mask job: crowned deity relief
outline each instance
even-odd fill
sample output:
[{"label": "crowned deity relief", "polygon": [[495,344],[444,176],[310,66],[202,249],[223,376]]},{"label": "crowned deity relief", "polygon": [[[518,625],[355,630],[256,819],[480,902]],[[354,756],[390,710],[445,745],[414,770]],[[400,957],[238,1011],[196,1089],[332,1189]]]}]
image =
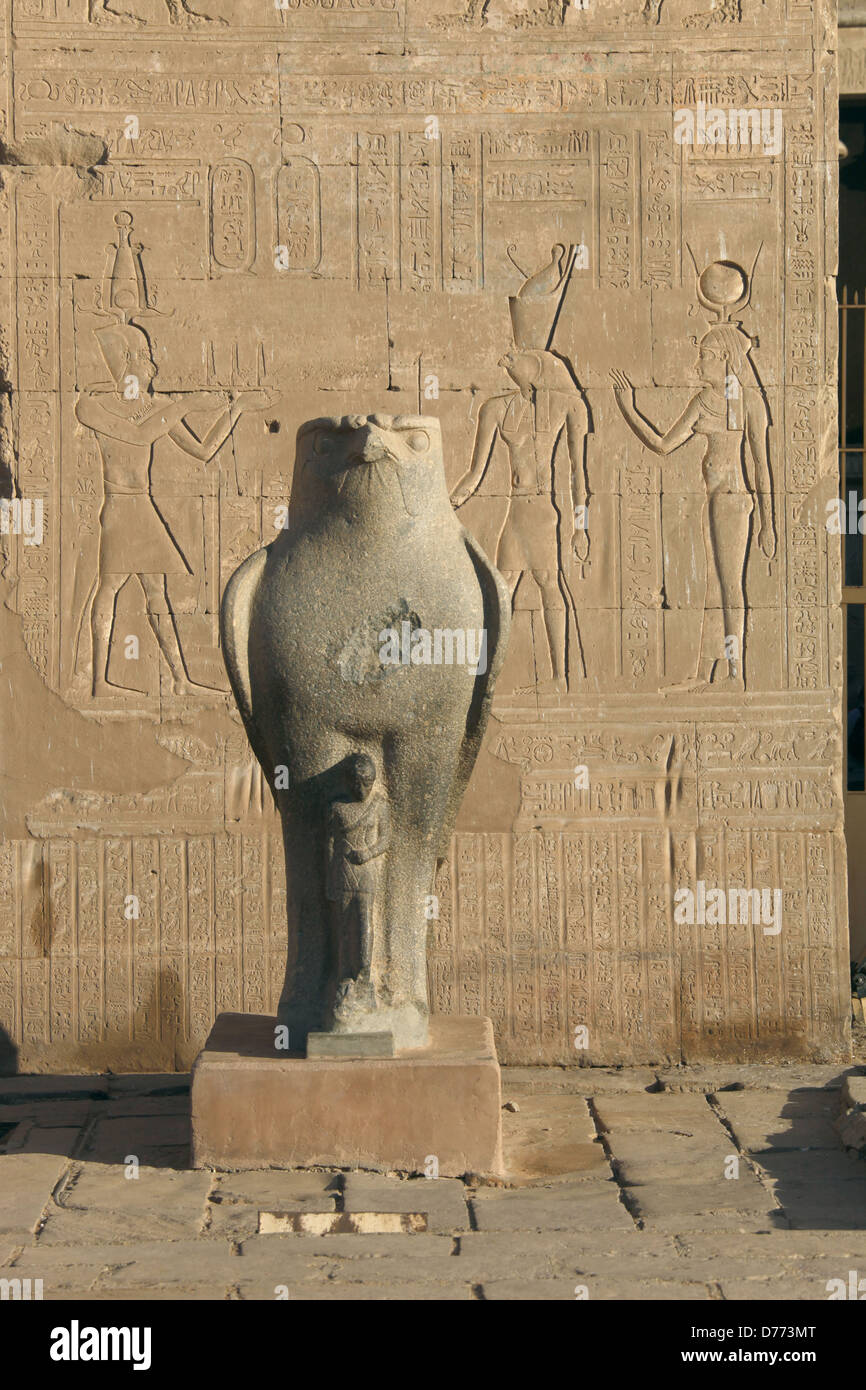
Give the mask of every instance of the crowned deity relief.
[{"label": "crowned deity relief", "polygon": [[[509,589],[513,606],[520,584],[527,576],[537,585],[551,673],[550,682],[539,681],[536,687],[540,692],[567,693],[570,677],[586,675],[576,604],[561,557],[569,546],[582,576],[590,555],[587,518],[586,437],[590,427],[584,395],[568,361],[552,348],[556,325],[579,250],[578,246],[553,245],[550,262],[526,279],[517,295],[509,298],[514,346],[498,359],[516,388],[487,400],[480,407],[470,467],[455,487],[451,501],[458,510],[473,496],[482,482],[499,440],[508,454],[510,485],[508,504],[494,559]],[[564,481],[557,476],[561,442],[569,461]],[[573,622],[569,638],[569,613]]]},{"label": "crowned deity relief", "polygon": [[715,317],[699,341],[696,372],[700,385],[677,420],[665,432],[656,427],[636,408],[633,385],[623,371],[613,369],[614,396],[626,423],[640,442],[654,453],[666,457],[697,436],[704,441],[702,469],[706,498],[701,519],[706,565],[706,588],[696,673],[683,684],[687,690],[745,690],[746,565],[755,528],[758,548],[769,563],[776,551],[773,481],[768,447],[769,411],[764,390],[750,353],[755,341],[732,316],[744,309],[750,300],[752,276],[731,261],[714,261],[697,275],[697,296],[702,307]]},{"label": "crowned deity relief", "polygon": [[155,442],[167,437],[189,457],[208,463],[214,457],[245,410],[265,407],[274,398],[268,390],[246,392],[234,399],[222,412],[202,440],[184,419],[192,410],[213,408],[213,396],[207,393],[159,394],[152,385],[157,372],[150,337],[140,322],[158,313],[148,302],[140,244],[131,242],[132,218],[126,211],[116,214],[117,240],[108,250],[111,263],[102,291],[102,305],[109,322],[94,331],[111,379],[82,391],[76,405],[77,420],[96,435],[102,465],[104,498],[99,517],[98,571],[78,622],[78,642],[88,614],[92,649],[92,696],[119,695],[125,688],[109,680],[108,671],[118,595],[128,580],[136,578],[143,592],[147,617],[170,673],[174,695],[203,694],[211,689],[190,679],[166,587],[170,576],[192,574],[192,567],[152,495],[151,470]]}]

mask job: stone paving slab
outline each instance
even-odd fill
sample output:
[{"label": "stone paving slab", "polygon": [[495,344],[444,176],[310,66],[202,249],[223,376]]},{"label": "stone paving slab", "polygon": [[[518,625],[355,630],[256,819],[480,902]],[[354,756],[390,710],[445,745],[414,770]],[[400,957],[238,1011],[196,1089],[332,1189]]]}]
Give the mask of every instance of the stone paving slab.
[{"label": "stone paving slab", "polygon": [[595,1096],[592,1105],[603,1133],[616,1134],[621,1131],[676,1133],[711,1147],[724,1139],[725,1131],[705,1098],[699,1095],[669,1095],[661,1094],[626,1096]]},{"label": "stone paving slab", "polygon": [[336,1213],[342,1194],[342,1175],[317,1172],[309,1173],[268,1170],[259,1172],[214,1175],[203,1218],[203,1234],[239,1242],[258,1234],[261,1213],[311,1212],[316,1213]]},{"label": "stone paving slab", "polygon": [[357,1284],[397,1284],[404,1281],[410,1287],[425,1283],[458,1284],[466,1281],[468,1270],[461,1267],[452,1238],[433,1234],[409,1235],[334,1235],[330,1236],[278,1235],[261,1235],[242,1242],[239,1255],[239,1279],[263,1282],[271,1290],[277,1285],[330,1278]]},{"label": "stone paving slab", "polygon": [[110,1111],[98,1119],[80,1155],[98,1163],[123,1163],[129,1153],[139,1156],[141,1149],[159,1146],[188,1145],[190,1140],[190,1122],[188,1114],[155,1114],[148,1116],[115,1116]]},{"label": "stone paving slab", "polygon": [[626,1185],[639,1185],[653,1182],[696,1181],[711,1182],[725,1179],[726,1166],[731,1157],[740,1158],[733,1141],[720,1125],[711,1140],[703,1131],[696,1137],[680,1132],[665,1132],[653,1131],[646,1133],[618,1130],[606,1136],[611,1150],[611,1159],[618,1180]]},{"label": "stone paving slab", "polygon": [[116,1243],[85,1247],[31,1247],[21,1252],[10,1267],[15,1276],[43,1279],[45,1297],[53,1290],[105,1289],[110,1292],[142,1286],[174,1286],[176,1290],[189,1285],[200,1285],[206,1281],[215,1287],[232,1283],[238,1268],[238,1257],[231,1254],[227,1243],[221,1246],[196,1240],[168,1242],[142,1240],[126,1246]]},{"label": "stone paving slab", "polygon": [[491,1279],[537,1280],[555,1277],[570,1278],[573,1282],[588,1275],[602,1275],[613,1278],[644,1280],[661,1279],[688,1279],[686,1263],[679,1257],[673,1237],[657,1233],[645,1233],[633,1228],[633,1238],[620,1233],[536,1232],[475,1232],[460,1238],[458,1258],[462,1268],[471,1275],[472,1282],[483,1283]]},{"label": "stone paving slab", "polygon": [[176,1285],[159,1285],[127,1287],[111,1290],[103,1288],[81,1291],[60,1288],[44,1292],[44,1301],[67,1301],[74,1298],[75,1302],[122,1302],[137,1306],[142,1301],[167,1301],[174,1302],[227,1300],[236,1295],[236,1285],[231,1283],[221,1284],[217,1283],[200,1285],[184,1284],[181,1289]]},{"label": "stone paving slab", "polygon": [[832,1123],[838,1112],[838,1098],[821,1092],[808,1092],[787,1096],[772,1092],[727,1092],[716,1094],[715,1099],[743,1149],[756,1153],[771,1149],[804,1149],[811,1148],[839,1150],[839,1140]]},{"label": "stone paving slab", "polygon": [[426,1214],[428,1231],[444,1233],[469,1229],[469,1209],[466,1197],[466,1188],[462,1181],[448,1178],[430,1179],[420,1177],[404,1180],[363,1173],[346,1173],[344,1180],[341,1209],[349,1213],[364,1212],[416,1212]]},{"label": "stone paving slab", "polygon": [[0,1154],[0,1234],[12,1231],[33,1230],[50,1198],[52,1191],[67,1169],[67,1162],[61,1157],[37,1154]]},{"label": "stone paving slab", "polygon": [[[737,1069],[709,1067],[666,1071],[664,1091],[647,1069],[507,1069],[503,1077],[505,1149],[510,1170],[505,1181],[412,1178],[332,1170],[231,1172],[189,1171],[186,1139],[189,1099],[183,1078],[78,1078],[65,1094],[66,1078],[10,1078],[29,1083],[6,1096],[5,1152],[0,1153],[0,1261],[9,1277],[43,1277],[46,1299],[276,1299],[279,1284],[292,1299],[355,1301],[575,1300],[575,1285],[585,1285],[590,1299],[827,1298],[826,1280],[866,1271],[866,1163],[846,1153],[833,1124],[866,1082],[862,1069],[787,1067]],[[426,1233],[259,1234],[260,1213],[415,1213],[428,1217]],[[125,1178],[123,1159],[132,1152],[142,1160],[137,1179]],[[740,1177],[725,1178],[726,1161],[739,1150]]]},{"label": "stone paving slab", "polygon": [[842,1089],[842,1106],[847,1107],[861,1106],[866,1107],[866,1075],[849,1074]]},{"label": "stone paving slab", "polygon": [[51,1155],[67,1158],[72,1158],[78,1144],[81,1133],[80,1127],[43,1127],[25,1122],[18,1126],[15,1135],[7,1146],[7,1153],[17,1153]]},{"label": "stone paving slab", "polygon": [[40,1235],[41,1245],[126,1243],[143,1239],[177,1240],[184,1236],[195,1237],[201,1229],[206,1198],[212,1179],[207,1173],[140,1168],[138,1178],[127,1178],[127,1167],[77,1164],[73,1167],[56,1200],[47,1208],[47,1219]]},{"label": "stone paving slab", "polygon": [[258,1208],[273,1210],[295,1208],[319,1211],[334,1210],[342,1187],[342,1175],[329,1171],[296,1171],[267,1169],[213,1174],[210,1200],[254,1205]]},{"label": "stone paving slab", "polygon": [[123,1092],[106,1103],[94,1104],[93,1108],[110,1121],[131,1117],[157,1116],[164,1118],[171,1116],[185,1116],[188,1122],[190,1111],[190,1099],[188,1090],[181,1094],[138,1095],[134,1092]]},{"label": "stone paving slab", "polygon": [[126,1073],[112,1075],[105,1079],[109,1093],[112,1098],[132,1093],[141,1095],[160,1093],[189,1094],[191,1079],[190,1073]]},{"label": "stone paving slab", "polygon": [[[402,1282],[366,1285],[335,1278],[318,1282],[309,1281],[289,1287],[289,1301],[472,1301],[478,1296],[469,1285],[409,1284]],[[259,1300],[276,1297],[265,1282],[243,1280],[237,1286],[237,1294],[243,1300]]]},{"label": "stone paving slab", "polygon": [[751,1091],[840,1090],[846,1076],[866,1074],[866,1069],[861,1065],[846,1067],[838,1064],[766,1063],[732,1064],[711,1063],[659,1069],[656,1074],[658,1082],[667,1092],[699,1092],[708,1093],[736,1088]]},{"label": "stone paving slab", "polygon": [[752,1229],[756,1221],[762,1221],[774,1211],[775,1203],[754,1175],[746,1173],[736,1180],[719,1179],[711,1183],[687,1182],[657,1183],[627,1189],[626,1199],[633,1214],[652,1228],[676,1231],[682,1230],[740,1228]]},{"label": "stone paving slab", "polygon": [[542,1183],[551,1179],[573,1181],[579,1179],[610,1179],[610,1168],[586,1096],[555,1093],[550,1095],[535,1094],[523,1097],[516,1112],[503,1110],[503,1153],[510,1180],[521,1185]]},{"label": "stone paving slab", "polygon": [[758,1261],[766,1258],[777,1259],[781,1262],[822,1258],[861,1259],[866,1274],[866,1232],[857,1230],[798,1232],[780,1229],[769,1231],[763,1235],[734,1235],[728,1232],[710,1233],[684,1233],[676,1236],[676,1245],[688,1257],[715,1259],[723,1261],[742,1261],[743,1267],[749,1269]]},{"label": "stone paving slab", "polygon": [[788,1181],[799,1181],[813,1184],[819,1189],[834,1189],[840,1185],[839,1201],[856,1200],[856,1194],[847,1184],[866,1189],[866,1164],[843,1151],[835,1152],[822,1149],[801,1150],[797,1149],[770,1149],[750,1155],[750,1159],[760,1170],[765,1181],[772,1184]]},{"label": "stone paving slab", "polygon": [[81,1125],[97,1110],[98,1104],[87,1099],[61,1100],[41,1102],[28,1101],[24,1099],[14,1103],[4,1103],[0,1100],[0,1123],[4,1124],[26,1120],[41,1126]]},{"label": "stone paving slab", "polygon": [[109,1099],[109,1079],[101,1075],[64,1075],[36,1074],[34,1075],[8,1076],[0,1077],[0,1108],[8,1100],[16,1102],[22,1098],[34,1100],[48,1098],[63,1100],[75,1095]]},{"label": "stone paving slab", "polygon": [[620,1190],[616,1183],[610,1181],[606,1184],[580,1185],[513,1192],[492,1190],[480,1190],[470,1201],[473,1217],[478,1231],[542,1230],[546,1231],[567,1230],[591,1231],[612,1229],[627,1230],[634,1224],[620,1199]]},{"label": "stone paving slab", "polygon": [[549,1279],[534,1281],[519,1279],[491,1280],[480,1285],[480,1296],[485,1301],[557,1301],[612,1300],[621,1301],[636,1300],[699,1301],[708,1300],[711,1296],[707,1286],[679,1281],[646,1281],[630,1279],[619,1280],[614,1278],[605,1280],[559,1280]]},{"label": "stone paving slab", "polygon": [[503,1102],[513,1098],[520,1100],[521,1096],[566,1093],[585,1097],[601,1093],[618,1094],[638,1094],[658,1084],[656,1069],[647,1067],[620,1068],[570,1067],[534,1067],[502,1066],[501,1072]]},{"label": "stone paving slab", "polygon": [[732,1277],[722,1274],[719,1280],[719,1285],[724,1300],[754,1302],[783,1300],[808,1301],[817,1300],[826,1301],[828,1297],[825,1285],[818,1281],[784,1277],[763,1281]]}]

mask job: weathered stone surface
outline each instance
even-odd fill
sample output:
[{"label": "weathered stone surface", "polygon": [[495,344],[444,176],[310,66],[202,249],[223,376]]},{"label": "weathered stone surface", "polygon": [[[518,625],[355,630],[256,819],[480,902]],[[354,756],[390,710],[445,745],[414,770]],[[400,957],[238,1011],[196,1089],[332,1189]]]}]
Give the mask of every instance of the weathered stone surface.
[{"label": "weathered stone surface", "polygon": [[187,1282],[171,1285],[136,1285],[132,1296],[128,1287],[109,1289],[98,1284],[91,1290],[81,1291],[54,1287],[44,1292],[45,1301],[68,1301],[74,1296],[76,1302],[109,1302],[118,1301],[127,1303],[134,1298],[135,1302],[166,1301],[176,1303],[180,1301],[213,1301],[237,1296],[236,1286],[229,1282],[221,1283],[217,1280],[212,1283],[198,1284]]},{"label": "weathered stone surface", "polygon": [[590,1299],[613,1300],[662,1300],[691,1301],[708,1299],[710,1295],[705,1286],[676,1282],[646,1283],[629,1278],[622,1280],[609,1280],[575,1281],[546,1279],[532,1282],[520,1279],[487,1281],[480,1287],[485,1301],[570,1301]]},{"label": "weathered stone surface", "polygon": [[75,1153],[81,1132],[78,1127],[44,1127],[29,1124],[25,1122],[18,1126],[6,1149],[6,1153],[34,1153],[71,1158]]},{"label": "weathered stone surface", "polygon": [[[451,1285],[419,1283],[409,1283],[397,1280],[392,1284],[381,1283],[365,1284],[344,1281],[338,1277],[322,1282],[307,1281],[288,1285],[288,1298],[294,1301],[384,1301],[410,1302],[421,1301],[471,1301],[475,1295],[468,1285]],[[275,1297],[265,1281],[243,1281],[237,1286],[239,1295],[244,1300]],[[281,1296],[285,1296],[281,1287]]]},{"label": "weathered stone surface", "polygon": [[494,1190],[481,1190],[472,1198],[471,1205],[477,1229],[481,1231],[511,1230],[518,1231],[546,1230],[596,1231],[602,1229],[627,1229],[632,1222],[624,1206],[620,1203],[618,1186],[611,1181],[607,1183],[581,1184],[516,1192],[501,1192]]},{"label": "weathered stone surface", "polygon": [[424,1173],[434,1160],[442,1177],[470,1172],[498,1173],[502,1167],[499,1070],[489,1021],[480,1019],[435,1017],[430,1021],[431,1045],[390,1058],[326,1059],[286,1057],[274,1052],[275,1019],[242,1015],[221,1015],[193,1071],[192,1120],[195,1165],[223,1168],[278,1166],[350,1166]]},{"label": "weathered stone surface", "polygon": [[593,1107],[602,1131],[615,1136],[625,1132],[666,1134],[674,1133],[698,1142],[705,1147],[714,1148],[726,1139],[725,1130],[703,1096],[669,1096],[664,1094],[642,1095],[630,1096],[596,1096],[593,1100]]},{"label": "weathered stone surface", "polygon": [[334,1209],[342,1191],[343,1176],[329,1171],[319,1172],[312,1171],[294,1172],[275,1170],[248,1170],[240,1172],[214,1174],[209,1195],[209,1202],[227,1204],[247,1204],[277,1210],[280,1206],[322,1211]]},{"label": "weathered stone surface", "polygon": [[866,1172],[855,1156],[823,1149],[805,1150],[770,1149],[754,1155],[753,1163],[758,1166],[766,1184],[782,1186],[789,1181],[813,1184],[816,1191],[838,1191],[841,1199],[849,1184],[853,1183],[855,1188],[866,1184]]},{"label": "weathered stone surface", "polygon": [[530,1095],[573,1094],[585,1097],[601,1092],[613,1093],[639,1093],[657,1085],[657,1072],[653,1068],[634,1066],[615,1068],[607,1068],[600,1066],[558,1067],[527,1067],[511,1064],[502,1066],[503,1092],[521,1097]]},{"label": "weathered stone surface", "polygon": [[866,1147],[866,1112],[859,1110],[851,1110],[835,1121],[835,1127],[843,1144],[850,1149],[860,1152]]},{"label": "weathered stone surface", "polygon": [[828,1296],[825,1283],[808,1279],[799,1279],[786,1276],[766,1281],[732,1278],[722,1275],[719,1284],[723,1297],[729,1301],[745,1301],[749,1302],[766,1301],[777,1302],[820,1300],[826,1300]]},{"label": "weathered stone surface", "polygon": [[687,1232],[677,1240],[678,1247],[690,1258],[719,1259],[723,1261],[735,1261],[740,1258],[749,1267],[765,1260],[774,1260],[779,1268],[787,1263],[801,1259],[866,1259],[866,1234],[861,1230],[848,1229],[841,1231],[826,1232],[819,1228],[811,1231],[795,1232],[784,1228],[746,1236],[719,1231],[717,1238],[710,1233]]},{"label": "weathered stone surface", "polygon": [[312,1058],[343,1057],[370,1057],[393,1056],[395,1052],[394,1035],[390,1033],[357,1033],[351,1034],[329,1033],[308,1033],[306,1040],[306,1055]]},{"label": "weathered stone surface", "polygon": [[580,1178],[609,1179],[610,1168],[585,1096],[549,1093],[532,1093],[521,1101],[519,1111],[512,1113],[503,1108],[503,1144],[504,1166],[510,1182],[529,1183],[547,1182],[553,1179],[570,1182]]},{"label": "weathered stone surface", "polygon": [[61,1100],[40,1102],[30,1101],[22,1098],[15,1103],[0,1103],[0,1124],[8,1124],[26,1119],[41,1127],[61,1127],[74,1124],[80,1126],[93,1113],[94,1107],[90,1100]]},{"label": "weathered stone surface", "polygon": [[45,1227],[40,1237],[40,1245],[80,1245],[87,1242],[99,1245],[115,1242],[174,1240],[195,1236],[201,1228],[210,1180],[209,1174],[169,1171],[140,1167],[137,1178],[127,1176],[133,1166],[77,1165],[58,1193],[56,1202],[49,1207]]},{"label": "weathered stone surface", "polygon": [[435,1234],[379,1235],[327,1235],[319,1237],[274,1234],[257,1236],[242,1242],[238,1277],[271,1289],[280,1284],[292,1285],[292,1281],[332,1281],[349,1285],[395,1285],[402,1281],[411,1287],[424,1283],[439,1286],[465,1286],[468,1271],[462,1269],[454,1251],[452,1237]]},{"label": "weathered stone surface", "polygon": [[722,1175],[714,1182],[661,1182],[627,1188],[627,1202],[634,1216],[647,1224],[650,1229],[673,1231],[737,1229],[750,1230],[766,1221],[767,1226],[774,1224],[776,1207],[772,1198],[751,1173],[746,1173],[736,1180],[726,1180]]},{"label": "weathered stone surface", "polygon": [[0,1234],[34,1230],[51,1196],[53,1190],[68,1167],[65,1159],[56,1156],[36,1154],[0,1154]]},{"label": "weathered stone surface", "polygon": [[295,1212],[316,1213],[336,1213],[342,1190],[341,1179],[330,1173],[310,1173],[254,1171],[215,1175],[203,1215],[203,1233],[217,1238],[242,1241],[258,1234],[262,1214]]},{"label": "weathered stone surface", "polygon": [[848,1108],[861,1107],[866,1108],[866,1075],[850,1074],[846,1077],[842,1091],[842,1104]]},{"label": "weathered stone surface", "polygon": [[111,1111],[99,1119],[89,1135],[81,1156],[108,1164],[123,1163],[128,1153],[141,1157],[143,1150],[188,1145],[190,1140],[190,1126],[188,1106],[185,1113],[174,1115],[153,1114],[139,1118],[134,1115],[115,1118]]},{"label": "weathered stone surface", "polygon": [[723,1178],[731,1156],[738,1158],[737,1150],[730,1138],[721,1133],[714,1143],[710,1143],[701,1132],[697,1137],[676,1131],[648,1132],[643,1135],[633,1131],[617,1131],[608,1137],[614,1171],[619,1181],[627,1185],[688,1180],[699,1182],[711,1182]]},{"label": "weathered stone surface", "polygon": [[633,1222],[630,1229],[611,1228],[586,1231],[550,1230],[545,1231],[499,1230],[477,1231],[460,1236],[458,1259],[465,1274],[475,1282],[497,1279],[541,1280],[555,1277],[574,1278],[593,1272],[616,1275],[624,1279],[676,1278],[679,1260],[672,1237],[654,1232],[641,1232]]},{"label": "weathered stone surface", "polygon": [[765,1062],[747,1065],[718,1062],[710,1064],[697,1064],[657,1070],[657,1082],[668,1092],[681,1092],[699,1091],[706,1093],[743,1089],[749,1091],[780,1090],[790,1092],[821,1089],[835,1091],[843,1087],[847,1077],[855,1073],[838,1065],[805,1065],[792,1062],[780,1064]]},{"label": "weathered stone surface", "polygon": [[[0,269],[8,331],[0,350],[0,490],[4,501],[0,605],[3,727],[0,864],[0,1068],[188,1069],[220,1010],[275,1013],[280,986],[273,959],[301,884],[284,882],[282,830],[225,685],[216,613],[221,589],[239,563],[266,543],[295,555],[297,498],[327,466],[291,449],[300,424],[318,418],[433,418],[443,437],[441,495],[507,579],[513,634],[480,755],[436,882],[425,812],[423,891],[412,885],[413,994],[423,993],[425,935],[434,1011],[494,1014],[507,1060],[565,1064],[797,1057],[845,1063],[850,1009],[843,817],[839,539],[825,525],[835,477],[836,32],[826,5],[688,0],[338,0],[277,6],[265,0],[158,0],[24,1],[2,34]],[[263,750],[268,769],[310,760],[347,703],[386,684],[354,681],[360,640],[331,648],[332,623],[375,618],[374,583],[411,626],[424,618],[415,596],[426,561],[395,575],[394,546],[336,545],[316,571],[311,629],[280,632],[324,678],[320,721]],[[325,764],[371,746],[396,825],[395,787],[416,758],[418,789],[447,780],[435,723],[422,715],[388,750],[368,719],[343,720]],[[408,534],[424,531],[431,509],[394,497]],[[394,678],[416,690],[428,670],[410,662]],[[451,628],[484,623],[463,600]],[[302,889],[321,899],[322,863]]]},{"label": "weathered stone surface", "polygon": [[739,1092],[726,1092],[717,1094],[718,1105],[731,1125],[738,1141],[744,1149],[757,1153],[768,1150],[817,1148],[838,1150],[838,1139],[831,1124],[838,1111],[838,1101],[830,1094],[802,1092],[783,1097],[779,1093]]},{"label": "weathered stone surface", "polygon": [[[837,1150],[769,1149],[740,1159],[740,1179],[695,1180],[713,1154],[691,1110],[675,1109],[678,1124],[691,1120],[692,1132],[646,1124],[643,1102],[699,1101],[715,1124],[726,1153],[732,1139],[703,1097],[642,1097],[628,1127],[621,1113],[605,1136],[618,1168],[631,1162],[634,1180],[623,1188],[604,1176],[527,1178],[538,1186],[483,1187],[460,1182],[329,1170],[198,1173],[142,1170],[139,1180],[124,1179],[122,1169],[84,1160],[68,1165],[39,1154],[16,1154],[14,1162],[31,1165],[36,1193],[34,1231],[19,1227],[0,1234],[0,1265],[18,1277],[43,1278],[45,1299],[193,1298],[320,1299],[393,1301],[402,1284],[414,1300],[574,1299],[578,1284],[594,1299],[764,1298],[774,1286],[783,1298],[827,1297],[826,1283],[866,1269],[866,1234],[860,1161]],[[291,1214],[374,1218],[423,1212],[428,1231],[396,1234],[259,1234],[260,1218]],[[538,1092],[507,1121],[557,1136],[560,1125],[570,1125],[585,1140],[591,1112],[574,1094]],[[694,1156],[688,1179],[678,1179],[684,1144]],[[5,1155],[0,1158],[0,1195],[11,1185],[3,1182]],[[35,1235],[44,1202],[48,1220]],[[775,1109],[784,1109],[788,1097],[776,1095]]]},{"label": "weathered stone surface", "polygon": [[462,1231],[469,1229],[469,1214],[465,1185],[457,1179],[415,1177],[404,1181],[363,1173],[347,1173],[345,1177],[341,1206],[345,1212],[416,1212],[426,1214],[428,1231],[441,1233]]}]

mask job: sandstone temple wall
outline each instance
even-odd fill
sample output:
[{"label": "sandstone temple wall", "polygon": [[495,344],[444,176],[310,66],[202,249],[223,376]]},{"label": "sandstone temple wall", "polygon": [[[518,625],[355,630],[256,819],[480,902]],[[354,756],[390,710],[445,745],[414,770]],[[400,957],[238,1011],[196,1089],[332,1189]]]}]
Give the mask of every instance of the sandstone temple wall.
[{"label": "sandstone temple wall", "polygon": [[[27,1071],[188,1068],[219,1010],[273,1010],[285,964],[285,890],[278,825],[229,695],[217,640],[220,590],[235,566],[283,523],[299,423],[369,409],[440,417],[450,486],[484,472],[459,514],[515,585],[513,637],[487,737],[437,888],[428,949],[432,1004],[441,1011],[489,1014],[502,1061],[518,1063],[844,1057],[847,1045],[848,945],[843,825],[839,540],[825,526],[836,485],[835,181],[837,132],[834,6],[818,0],[243,0],[9,0],[0,55],[0,480],[4,497],[0,591],[0,1039],[4,1065]],[[147,434],[129,400],[184,397],[183,423]],[[246,408],[220,441],[231,398]],[[123,572],[153,564],[147,587]]]}]

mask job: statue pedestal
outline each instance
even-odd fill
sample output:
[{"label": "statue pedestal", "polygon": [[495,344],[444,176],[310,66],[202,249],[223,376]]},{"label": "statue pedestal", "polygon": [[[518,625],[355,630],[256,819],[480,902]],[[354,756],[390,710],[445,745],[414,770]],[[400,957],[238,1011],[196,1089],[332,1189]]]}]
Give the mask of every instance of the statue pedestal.
[{"label": "statue pedestal", "polygon": [[308,1057],[274,1050],[276,1019],[270,1016],[220,1013],[192,1072],[193,1166],[232,1169],[275,1167],[334,1166],[422,1172],[434,1155],[440,1176],[501,1172],[501,1077],[490,1020],[475,1017],[431,1016],[429,1047],[399,1052],[391,1057]]}]

